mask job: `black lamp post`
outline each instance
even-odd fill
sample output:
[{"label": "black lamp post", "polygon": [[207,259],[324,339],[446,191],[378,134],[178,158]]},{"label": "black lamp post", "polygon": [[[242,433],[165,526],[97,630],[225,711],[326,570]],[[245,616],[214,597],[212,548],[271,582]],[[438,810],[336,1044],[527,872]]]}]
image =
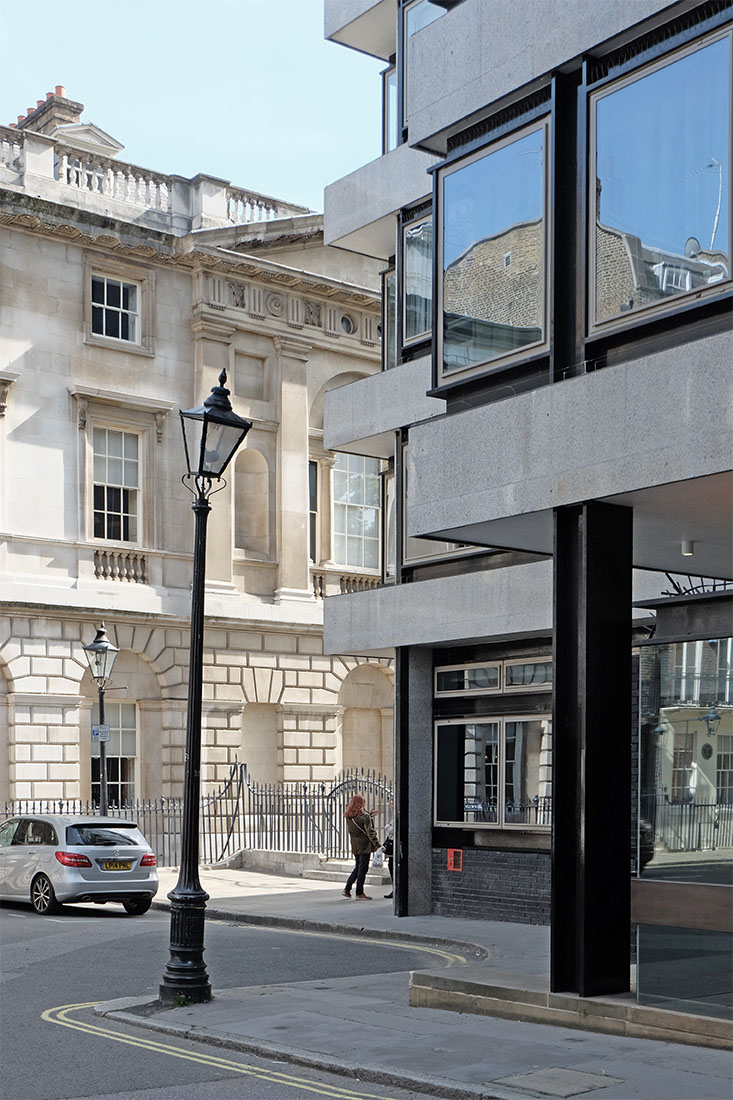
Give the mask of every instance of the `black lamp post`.
[{"label": "black lamp post", "polygon": [[252,425],[233,412],[226,387],[226,371],[221,372],[218,383],[200,408],[180,412],[188,473],[181,479],[194,496],[193,507],[195,522],[184,787],[181,864],[177,885],[168,895],[171,903],[170,954],[159,989],[160,1001],[168,1003],[182,996],[192,1004],[211,1000],[211,988],[203,959],[205,907],[208,896],[199,881],[199,819],[204,613],[204,592],[207,518],[210,511],[209,496],[224,487],[221,476]]},{"label": "black lamp post", "polygon": [[[105,709],[104,704],[105,688],[111,674],[119,650],[108,639],[104,623],[102,623],[96,634],[94,641],[88,645],[83,647],[87,658],[91,674],[98,687],[98,706],[99,712],[98,721],[100,726],[105,726]],[[99,741],[100,763],[100,812],[105,817],[108,812],[108,796],[106,750],[106,742],[101,736]]]}]

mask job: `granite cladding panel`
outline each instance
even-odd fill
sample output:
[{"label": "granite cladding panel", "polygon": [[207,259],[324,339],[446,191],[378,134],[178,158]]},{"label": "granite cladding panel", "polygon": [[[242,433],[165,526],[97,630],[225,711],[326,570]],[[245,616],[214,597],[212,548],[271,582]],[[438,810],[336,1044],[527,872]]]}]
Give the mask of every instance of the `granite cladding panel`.
[{"label": "granite cladding panel", "polygon": [[550,924],[551,863],[549,853],[508,851],[504,852],[481,849],[464,849],[462,871],[447,871],[447,849],[434,849],[432,854],[433,910],[436,915],[488,920],[507,921],[531,924]]}]

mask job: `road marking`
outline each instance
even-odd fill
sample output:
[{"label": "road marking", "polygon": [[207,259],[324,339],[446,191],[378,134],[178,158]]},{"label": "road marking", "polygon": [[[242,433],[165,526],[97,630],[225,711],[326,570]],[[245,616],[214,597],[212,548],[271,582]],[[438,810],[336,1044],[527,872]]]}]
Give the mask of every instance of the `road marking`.
[{"label": "road marking", "polygon": [[42,1013],[42,1019],[86,1034],[115,1041],[152,1052],[196,1063],[210,1068],[227,1071],[288,1087],[298,1088],[337,1100],[395,1100],[395,1098],[366,1092],[359,1092],[340,1086],[317,1082],[285,1073],[213,1055],[184,1050],[171,1044],[151,1039],[132,1037],[94,1023],[72,1019],[71,1013],[92,1009],[101,1001],[52,1007]]},{"label": "road marking", "polygon": [[[267,927],[259,925],[246,925],[249,929],[269,934],[279,933],[329,939],[339,942],[350,942],[362,945],[366,944],[395,949],[416,951],[433,955],[444,960],[448,966],[465,964],[468,960],[464,956],[441,948],[425,946],[419,943],[407,941],[399,941],[383,939],[378,936],[350,936],[340,934],[279,927]],[[233,921],[222,919],[207,920],[207,923],[232,927],[241,926],[242,922]]]}]

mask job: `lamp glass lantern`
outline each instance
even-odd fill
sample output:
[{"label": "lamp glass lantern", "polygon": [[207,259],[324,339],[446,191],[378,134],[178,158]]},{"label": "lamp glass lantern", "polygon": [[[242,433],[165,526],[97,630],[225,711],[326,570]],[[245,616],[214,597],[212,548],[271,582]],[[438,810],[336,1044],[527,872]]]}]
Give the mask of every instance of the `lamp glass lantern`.
[{"label": "lamp glass lantern", "polygon": [[108,638],[104,624],[102,623],[96,634],[93,642],[83,647],[86,655],[92,677],[99,686],[103,686],[111,676],[114,664],[119,651],[118,647],[113,645]]},{"label": "lamp glass lantern", "polygon": [[212,388],[211,393],[201,406],[180,413],[188,474],[194,478],[221,479],[223,473],[251,426],[250,422],[239,416],[232,410],[228,397],[230,391],[225,388],[226,372],[222,370],[218,385]]}]

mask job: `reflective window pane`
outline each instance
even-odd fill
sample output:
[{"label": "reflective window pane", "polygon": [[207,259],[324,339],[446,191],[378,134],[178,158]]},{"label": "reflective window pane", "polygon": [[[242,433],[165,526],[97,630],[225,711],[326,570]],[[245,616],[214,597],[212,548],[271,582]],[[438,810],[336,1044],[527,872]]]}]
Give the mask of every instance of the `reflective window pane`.
[{"label": "reflective window pane", "polygon": [[506,824],[542,825],[550,823],[551,763],[551,740],[549,720],[506,721],[505,726],[505,774],[504,811]]},{"label": "reflective window pane", "polygon": [[381,518],[381,480],[379,472],[379,460],[355,455],[337,454],[334,471],[333,526],[333,559],[336,564],[354,568],[379,569],[379,538]]},{"label": "reflective window pane", "polygon": [[432,278],[433,228],[432,217],[412,225],[406,226],[403,233],[403,266],[402,279],[403,309],[403,341],[407,342],[428,334],[432,328]]},{"label": "reflective window pane", "polygon": [[442,175],[442,353],[444,374],[450,374],[499,359],[514,351],[537,345],[544,340],[546,265],[544,218],[544,128],[537,128]]},{"label": "reflective window pane", "polygon": [[595,130],[595,182],[591,202],[595,204],[594,275],[593,297],[596,323],[661,304],[669,299],[715,287],[730,278],[729,174],[730,160],[730,39],[725,37],[596,96],[592,107]]}]

